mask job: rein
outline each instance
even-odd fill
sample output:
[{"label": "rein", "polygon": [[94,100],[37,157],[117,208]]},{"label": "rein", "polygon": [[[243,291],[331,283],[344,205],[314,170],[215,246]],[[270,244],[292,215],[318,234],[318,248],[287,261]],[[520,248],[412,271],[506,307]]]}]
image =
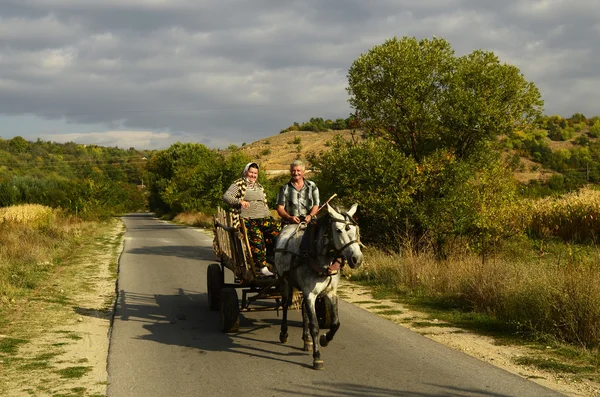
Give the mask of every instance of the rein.
[{"label": "rein", "polygon": [[[337,259],[343,256],[342,251],[354,244],[361,246],[359,234],[358,224],[348,214],[344,213],[345,219],[329,216],[329,221],[324,232],[324,236],[328,241],[327,245],[321,247],[321,252],[318,256],[326,257],[327,267],[323,267],[316,263],[312,262],[309,258],[305,261],[292,260],[292,268],[301,266],[304,262],[318,274],[329,276],[336,274],[339,269],[344,266],[343,261]],[[357,230],[357,237],[343,245],[340,249],[336,248],[334,240],[332,236],[326,237],[330,233],[336,233],[332,230],[334,223],[340,223],[347,226],[356,226]],[[301,257],[288,249],[291,238],[286,241],[284,248],[275,249],[275,252],[283,252],[292,254],[296,258]],[[295,236],[300,231],[302,224],[298,224],[294,233]],[[332,261],[327,261],[330,256]]]}]

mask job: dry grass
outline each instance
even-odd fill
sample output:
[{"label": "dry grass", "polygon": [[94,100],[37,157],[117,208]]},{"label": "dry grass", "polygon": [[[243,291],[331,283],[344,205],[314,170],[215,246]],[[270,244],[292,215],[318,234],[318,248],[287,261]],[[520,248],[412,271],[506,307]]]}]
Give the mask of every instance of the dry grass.
[{"label": "dry grass", "polygon": [[[532,251],[519,247],[521,257],[514,257],[507,253],[483,264],[479,257],[464,254],[456,255],[445,261],[435,261],[433,254],[425,252],[418,255],[403,255],[386,253],[373,249],[367,249],[365,264],[360,269],[350,272],[350,278],[369,282],[399,294],[447,302],[449,306],[458,307],[467,312],[483,313],[508,324],[516,331],[575,344],[587,348],[600,348],[600,287],[600,269],[597,265],[599,254],[592,250],[578,253],[575,248],[561,244],[553,246],[555,254],[540,258]],[[571,251],[571,255],[560,256],[563,251]]]},{"label": "dry grass", "polygon": [[175,216],[173,219],[174,222],[186,225],[197,227],[212,228],[213,224],[213,220],[212,216],[203,213],[197,212],[192,213],[181,213]]},{"label": "dry grass", "polygon": [[271,136],[239,148],[251,158],[259,163],[262,169],[270,173],[287,172],[290,163],[296,159],[306,160],[306,155],[311,152],[318,153],[328,149],[329,145],[334,139],[336,135],[341,135],[344,139],[351,140],[351,139],[362,140],[362,133],[349,130],[342,131],[311,132],[305,131],[291,131]]},{"label": "dry grass", "polygon": [[51,267],[53,261],[65,253],[69,248],[78,242],[84,224],[75,223],[68,219],[62,218],[58,212],[47,207],[36,205],[24,205],[4,208],[0,210],[0,308],[3,303],[9,302],[26,290],[34,288],[38,282]]}]

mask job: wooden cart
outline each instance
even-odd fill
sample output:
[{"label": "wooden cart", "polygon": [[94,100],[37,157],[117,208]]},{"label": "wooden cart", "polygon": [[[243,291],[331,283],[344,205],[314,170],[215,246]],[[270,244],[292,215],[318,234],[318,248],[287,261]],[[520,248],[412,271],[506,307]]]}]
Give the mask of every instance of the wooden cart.
[{"label": "wooden cart", "polygon": [[[260,277],[255,271],[247,235],[243,222],[240,227],[232,227],[232,215],[220,207],[213,218],[214,224],[214,237],[213,248],[217,259],[220,263],[209,264],[207,271],[207,279],[208,301],[211,310],[220,310],[220,326],[223,333],[236,332],[239,328],[239,311],[266,310],[259,307],[251,307],[258,299],[276,299],[276,310],[281,304],[281,295],[278,289],[280,279],[276,277]],[[234,283],[225,283],[225,269],[229,269],[234,275]],[[237,289],[242,291],[241,303],[238,297]]]}]

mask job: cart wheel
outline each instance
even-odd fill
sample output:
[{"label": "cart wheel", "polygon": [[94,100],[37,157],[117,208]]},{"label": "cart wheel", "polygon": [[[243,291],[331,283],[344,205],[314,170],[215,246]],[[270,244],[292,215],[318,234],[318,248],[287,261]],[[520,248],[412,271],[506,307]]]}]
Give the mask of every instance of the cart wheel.
[{"label": "cart wheel", "polygon": [[220,308],[221,330],[225,333],[237,332],[239,329],[239,305],[237,291],[233,288],[225,288],[221,290],[220,301]]},{"label": "cart wheel", "polygon": [[223,273],[219,264],[213,263],[208,266],[207,271],[207,285],[208,303],[210,310],[218,310],[220,301],[220,295],[223,285]]},{"label": "cart wheel", "polygon": [[329,307],[326,303],[325,298],[318,297],[315,303],[315,308],[320,329],[329,329],[331,326],[331,315]]}]

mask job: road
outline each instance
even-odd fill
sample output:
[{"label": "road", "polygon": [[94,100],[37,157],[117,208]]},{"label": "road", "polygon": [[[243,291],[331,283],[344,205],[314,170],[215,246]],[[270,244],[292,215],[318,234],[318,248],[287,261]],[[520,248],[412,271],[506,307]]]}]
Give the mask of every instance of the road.
[{"label": "road", "polygon": [[341,327],[332,343],[321,351],[326,370],[313,371],[311,354],[302,350],[300,312],[290,312],[290,341],[285,345],[278,342],[279,319],[275,310],[247,312],[241,314],[240,332],[232,334],[222,334],[219,329],[219,313],[207,310],[206,270],[209,263],[215,263],[211,236],[197,229],[174,225],[154,219],[150,214],[132,214],[122,218],[127,228],[124,247],[119,263],[118,300],[111,335],[108,364],[109,382],[107,395],[111,397],[218,396],[376,396],[431,397],[435,396],[522,397],[561,396],[555,392],[444,346],[402,327],[343,301],[340,305]]}]

